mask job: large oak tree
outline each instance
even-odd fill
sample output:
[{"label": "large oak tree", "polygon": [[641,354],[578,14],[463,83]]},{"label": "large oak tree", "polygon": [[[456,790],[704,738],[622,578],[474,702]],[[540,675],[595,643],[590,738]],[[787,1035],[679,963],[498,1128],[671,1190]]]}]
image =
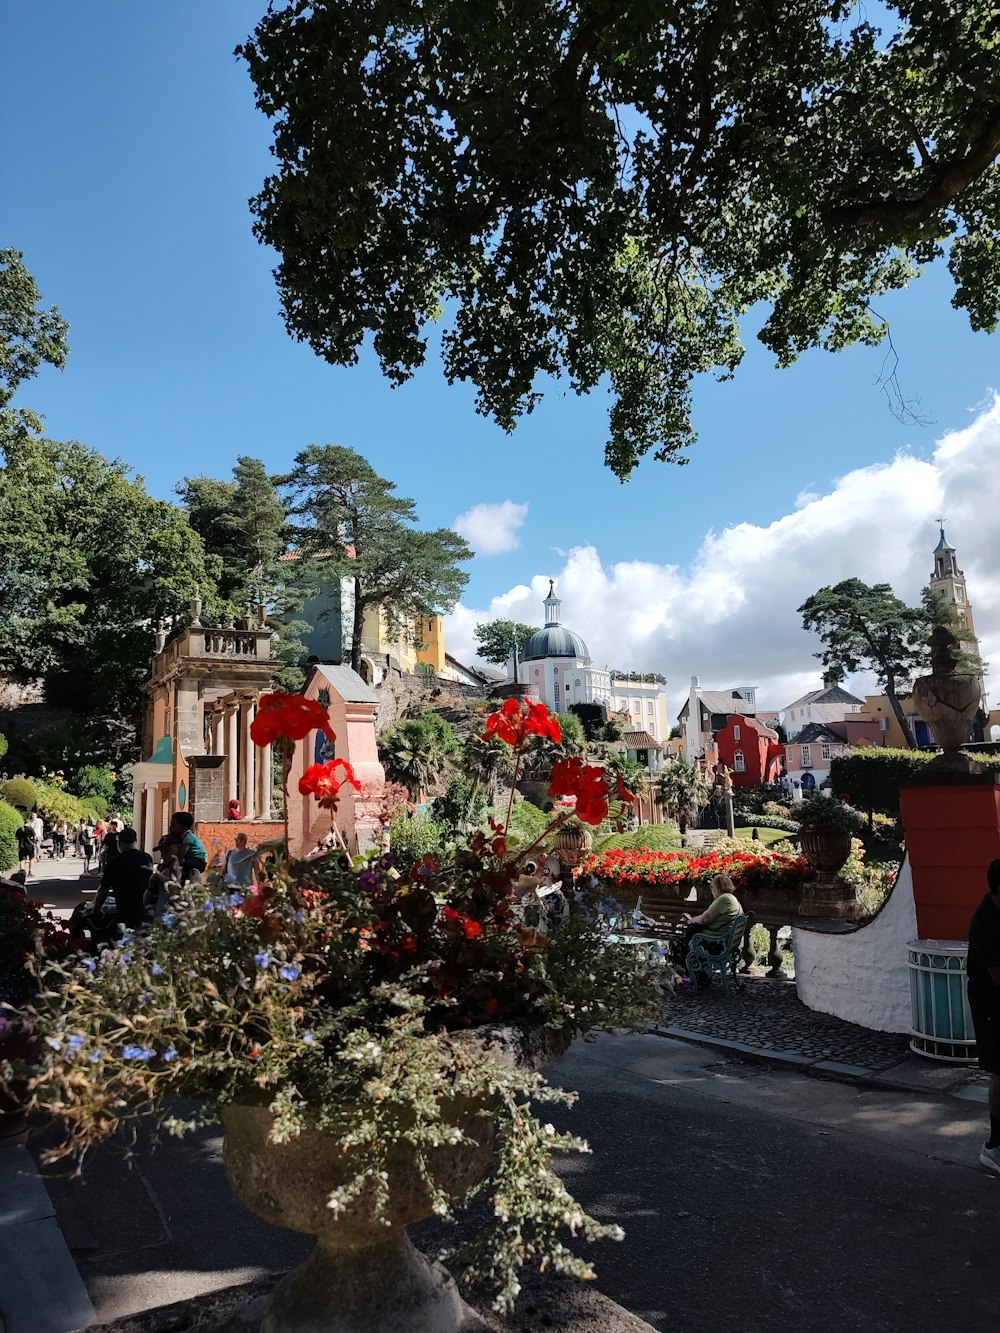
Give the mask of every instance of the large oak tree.
[{"label": "large oak tree", "polygon": [[888,0],[876,9],[854,0],[715,0],[275,0],[240,53],[248,64],[259,106],[273,121],[276,170],[253,202],[257,235],[281,254],[276,273],[287,329],[331,362],[350,365],[369,336],[386,374],[398,384],[426,359],[428,324],[447,314],[442,343],[446,375],[475,384],[479,409],[508,429],[536,403],[546,376],[564,376],[579,393],[606,381],[613,397],[606,462],[623,479],[646,452],[679,462],[692,439],[691,382],[701,372],[730,376],[743,355],[739,323],[757,303],[767,314],[758,336],[784,367],[807,348],[879,342],[887,335],[877,298],[906,284],[928,263],[946,253],[959,305],[977,330],[993,330],[1000,312],[1000,93],[996,0]]}]

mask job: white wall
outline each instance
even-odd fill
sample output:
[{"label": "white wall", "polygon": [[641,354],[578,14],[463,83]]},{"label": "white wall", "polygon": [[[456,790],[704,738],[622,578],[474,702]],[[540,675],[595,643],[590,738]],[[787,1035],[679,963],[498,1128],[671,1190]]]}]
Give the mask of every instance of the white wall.
[{"label": "white wall", "polygon": [[911,1028],[911,1008],[907,945],[917,937],[911,870],[905,859],[894,887],[881,912],[871,922],[849,933],[833,934],[793,925],[792,935],[798,996],[809,1008],[879,1031],[907,1033]]}]

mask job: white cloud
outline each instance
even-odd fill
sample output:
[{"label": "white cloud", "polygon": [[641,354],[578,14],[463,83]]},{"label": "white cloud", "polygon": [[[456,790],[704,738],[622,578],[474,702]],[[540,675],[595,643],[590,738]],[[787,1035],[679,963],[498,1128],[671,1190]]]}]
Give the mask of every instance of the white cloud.
[{"label": "white cloud", "polygon": [[528,505],[505,500],[496,504],[478,504],[456,518],[453,525],[455,531],[466,539],[479,556],[500,554],[518,548],[520,544],[518,530],[524,522],[528,512]]},{"label": "white cloud", "polygon": [[[764,526],[744,522],[705,536],[688,569],[633,560],[606,565],[592,544],[570,550],[556,581],[565,623],[583,636],[596,664],[626,669],[660,671],[668,676],[672,714],[676,712],[695,673],[705,686],[758,685],[760,708],[780,708],[819,683],[818,640],[803,631],[797,609],[815,589],[855,575],[868,583],[888,582],[902,598],[915,602],[930,575],[938,514],[942,514],[966,576],[984,659],[1000,670],[1000,429],[1000,396],[994,397],[968,427],[945,434],[928,462],[906,454],[845,474],[827,494],[800,496],[793,511]],[[474,624],[500,615],[539,624],[548,578],[537,573],[530,582],[501,593],[480,610],[459,605],[446,624],[449,650],[462,661],[474,657]],[[859,678],[860,692],[871,684]]]}]

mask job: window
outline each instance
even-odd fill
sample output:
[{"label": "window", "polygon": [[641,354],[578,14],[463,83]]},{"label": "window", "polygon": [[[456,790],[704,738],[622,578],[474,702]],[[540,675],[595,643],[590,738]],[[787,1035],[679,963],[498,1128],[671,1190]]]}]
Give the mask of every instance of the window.
[{"label": "window", "polygon": [[741,737],[741,729],[739,724],[734,724],[734,741],[740,741]]},{"label": "window", "polygon": [[647,714],[651,716],[654,714],[655,710],[654,703],[652,700],[647,700]]},{"label": "window", "polygon": [[831,757],[831,747],[829,743],[825,743],[821,745],[821,758],[828,761]]},{"label": "window", "polygon": [[812,766],[811,750],[811,746],[807,744],[801,745],[801,765],[804,769]]},{"label": "window", "polygon": [[554,700],[557,711],[560,700],[560,686],[558,680],[554,684]]},{"label": "window", "polygon": [[734,752],[733,768],[735,773],[744,773],[746,770],[744,755],[741,749]]}]

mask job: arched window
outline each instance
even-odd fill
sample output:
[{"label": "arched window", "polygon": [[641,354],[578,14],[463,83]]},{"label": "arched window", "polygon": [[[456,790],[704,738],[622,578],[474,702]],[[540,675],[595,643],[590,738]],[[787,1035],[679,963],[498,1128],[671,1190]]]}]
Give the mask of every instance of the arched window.
[{"label": "arched window", "polygon": [[734,772],[740,773],[744,773],[746,769],[743,750],[735,750],[734,755],[733,764]]}]

